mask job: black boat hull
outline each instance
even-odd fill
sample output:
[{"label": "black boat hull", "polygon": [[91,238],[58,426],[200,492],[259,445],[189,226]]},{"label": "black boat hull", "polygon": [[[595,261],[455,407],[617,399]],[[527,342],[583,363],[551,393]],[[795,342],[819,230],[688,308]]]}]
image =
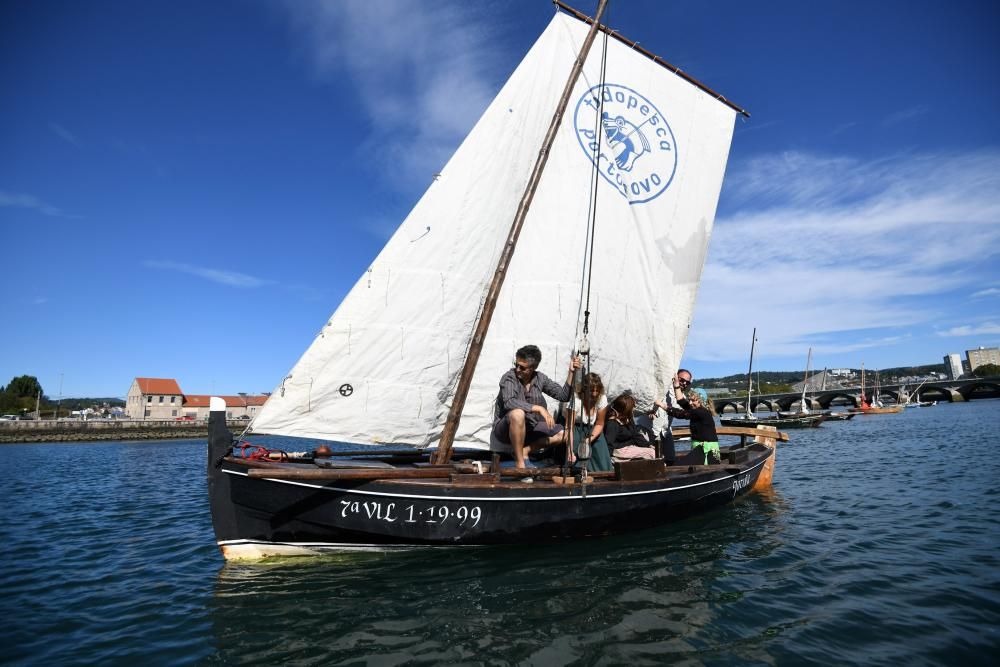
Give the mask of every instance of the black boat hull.
[{"label": "black boat hull", "polygon": [[221,437],[216,445],[210,445],[209,484],[213,521],[218,543],[226,559],[252,559],[278,555],[298,555],[361,549],[378,550],[400,547],[537,543],[602,536],[652,527],[723,505],[752,490],[763,472],[769,480],[774,448],[751,444],[745,464],[701,467],[695,472],[646,481],[595,480],[586,484],[561,485],[548,482],[493,481],[487,476],[469,475],[457,479],[371,480],[292,480],[250,476],[247,463],[223,456]]},{"label": "black boat hull", "polygon": [[764,426],[773,426],[780,429],[803,428],[810,428],[819,426],[825,419],[825,416],[817,414],[805,417],[765,417],[754,419],[748,419],[744,417],[720,417],[720,424],[724,426],[747,427]]}]

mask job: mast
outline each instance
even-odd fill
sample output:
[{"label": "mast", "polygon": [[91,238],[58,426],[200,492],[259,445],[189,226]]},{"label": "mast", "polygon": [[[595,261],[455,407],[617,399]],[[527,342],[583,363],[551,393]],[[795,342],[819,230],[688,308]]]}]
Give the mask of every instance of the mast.
[{"label": "mast", "polygon": [[865,395],[865,373],[864,364],[862,361],[861,366],[861,397],[862,407],[868,404]]},{"label": "mast", "polygon": [[593,21],[572,69],[554,114],[510,229],[480,315],[473,332],[468,353],[456,387],[455,393],[438,446],[435,462],[439,464],[447,463],[451,456],[451,450],[472,381],[474,373],[511,259],[526,217],[549,156],[550,150],[562,121],[572,91],[580,75],[599,28],[608,0],[601,0]]},{"label": "mast", "polygon": [[806,369],[804,375],[802,394],[800,401],[800,412],[804,413],[809,412],[806,402],[806,397],[808,384],[809,372],[811,361],[811,348],[808,349]]},{"label": "mast", "polygon": [[752,341],[748,374],[748,396],[746,406],[746,414],[748,418],[754,417],[753,416],[751,408],[752,384],[752,367],[756,338],[755,334],[757,328],[753,328]]}]

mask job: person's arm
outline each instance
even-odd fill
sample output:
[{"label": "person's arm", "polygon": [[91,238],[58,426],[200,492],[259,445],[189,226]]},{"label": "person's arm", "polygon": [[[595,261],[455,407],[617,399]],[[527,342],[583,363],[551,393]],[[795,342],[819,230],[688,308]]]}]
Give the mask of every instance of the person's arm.
[{"label": "person's arm", "polygon": [[573,383],[573,372],[582,365],[579,357],[572,357],[570,363],[565,383],[561,386],[546,376],[542,375],[545,381],[540,386],[543,392],[559,401],[565,402],[570,400],[574,395],[572,383]]},{"label": "person's arm", "polygon": [[668,414],[672,417],[676,418],[690,420],[690,412],[676,407],[672,407],[668,409]]},{"label": "person's arm", "polygon": [[676,401],[680,407],[670,407],[669,414],[673,417],[690,421],[693,415],[689,401],[685,398],[682,398]]},{"label": "person's arm", "polygon": [[598,439],[604,431],[606,418],[607,407],[599,409],[598,411],[594,426],[591,432],[590,439],[592,442]]}]

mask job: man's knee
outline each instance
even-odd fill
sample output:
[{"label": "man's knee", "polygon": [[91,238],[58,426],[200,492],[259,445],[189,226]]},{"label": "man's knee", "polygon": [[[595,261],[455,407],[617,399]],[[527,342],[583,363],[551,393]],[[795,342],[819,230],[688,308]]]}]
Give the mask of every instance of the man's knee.
[{"label": "man's knee", "polygon": [[512,426],[516,424],[520,425],[525,423],[525,410],[516,408],[509,411],[507,415],[508,421]]}]

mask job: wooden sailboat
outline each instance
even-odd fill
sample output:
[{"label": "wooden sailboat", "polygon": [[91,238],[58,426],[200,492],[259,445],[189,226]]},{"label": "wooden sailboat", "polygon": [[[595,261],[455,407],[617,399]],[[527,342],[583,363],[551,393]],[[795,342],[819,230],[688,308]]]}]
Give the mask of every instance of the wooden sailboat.
[{"label": "wooden sailboat", "polygon": [[873,399],[871,403],[868,402],[865,391],[865,372],[864,365],[862,362],[861,369],[862,376],[861,383],[860,403],[859,407],[849,409],[849,412],[856,414],[874,415],[875,414],[893,414],[902,412],[904,408],[902,404],[890,406],[885,406],[881,404],[878,385],[878,377],[876,373],[876,379],[875,386],[873,390]]},{"label": "wooden sailboat", "polygon": [[[921,401],[919,395],[920,390],[926,382],[926,379],[920,383],[913,392],[907,392],[905,401],[902,407],[907,408],[932,407],[936,405],[937,401]],[[905,386],[900,391],[901,394],[905,388]]]},{"label": "wooden sailboat", "polygon": [[[441,173],[251,423],[247,434],[301,438],[307,452],[287,453],[235,442],[225,427],[224,402],[213,397],[208,454],[209,493],[216,539],[226,558],[431,545],[515,543],[596,536],[651,526],[715,507],[771,482],[776,440],[786,438],[772,429],[719,429],[740,440],[722,448],[723,465],[667,467],[664,460],[620,463],[615,470],[576,479],[559,468],[513,469],[501,467],[501,452],[490,450],[497,384],[519,346],[532,342],[543,350],[542,371],[559,378],[573,349],[590,345],[589,364],[611,391],[631,390],[641,405],[663,395],[680,361],[717,203],[736,114],[746,111],[599,23],[608,0],[601,0],[593,20],[563,5]],[[342,452],[319,442],[367,446]],[[575,244],[581,252],[553,252]],[[619,323],[629,322],[627,339]]]},{"label": "wooden sailboat", "polygon": [[737,416],[720,416],[720,422],[723,426],[748,427],[763,425],[784,428],[805,428],[818,426],[824,419],[823,414],[812,414],[808,413],[787,415],[780,413],[776,416],[768,417],[763,417],[755,415],[752,410],[752,368],[756,337],[754,327],[750,357],[750,366],[748,372],[748,390],[745,414]]},{"label": "wooden sailboat", "polygon": [[[811,410],[809,406],[808,390],[809,376],[811,365],[811,348],[808,348],[806,368],[804,373],[801,397],[799,410],[795,412],[778,412],[779,416],[786,418],[810,419],[821,418],[810,424],[815,426],[824,421],[831,420],[847,420],[854,416],[846,413],[834,413],[830,410],[816,411]],[[824,384],[826,370],[824,368]]]}]

